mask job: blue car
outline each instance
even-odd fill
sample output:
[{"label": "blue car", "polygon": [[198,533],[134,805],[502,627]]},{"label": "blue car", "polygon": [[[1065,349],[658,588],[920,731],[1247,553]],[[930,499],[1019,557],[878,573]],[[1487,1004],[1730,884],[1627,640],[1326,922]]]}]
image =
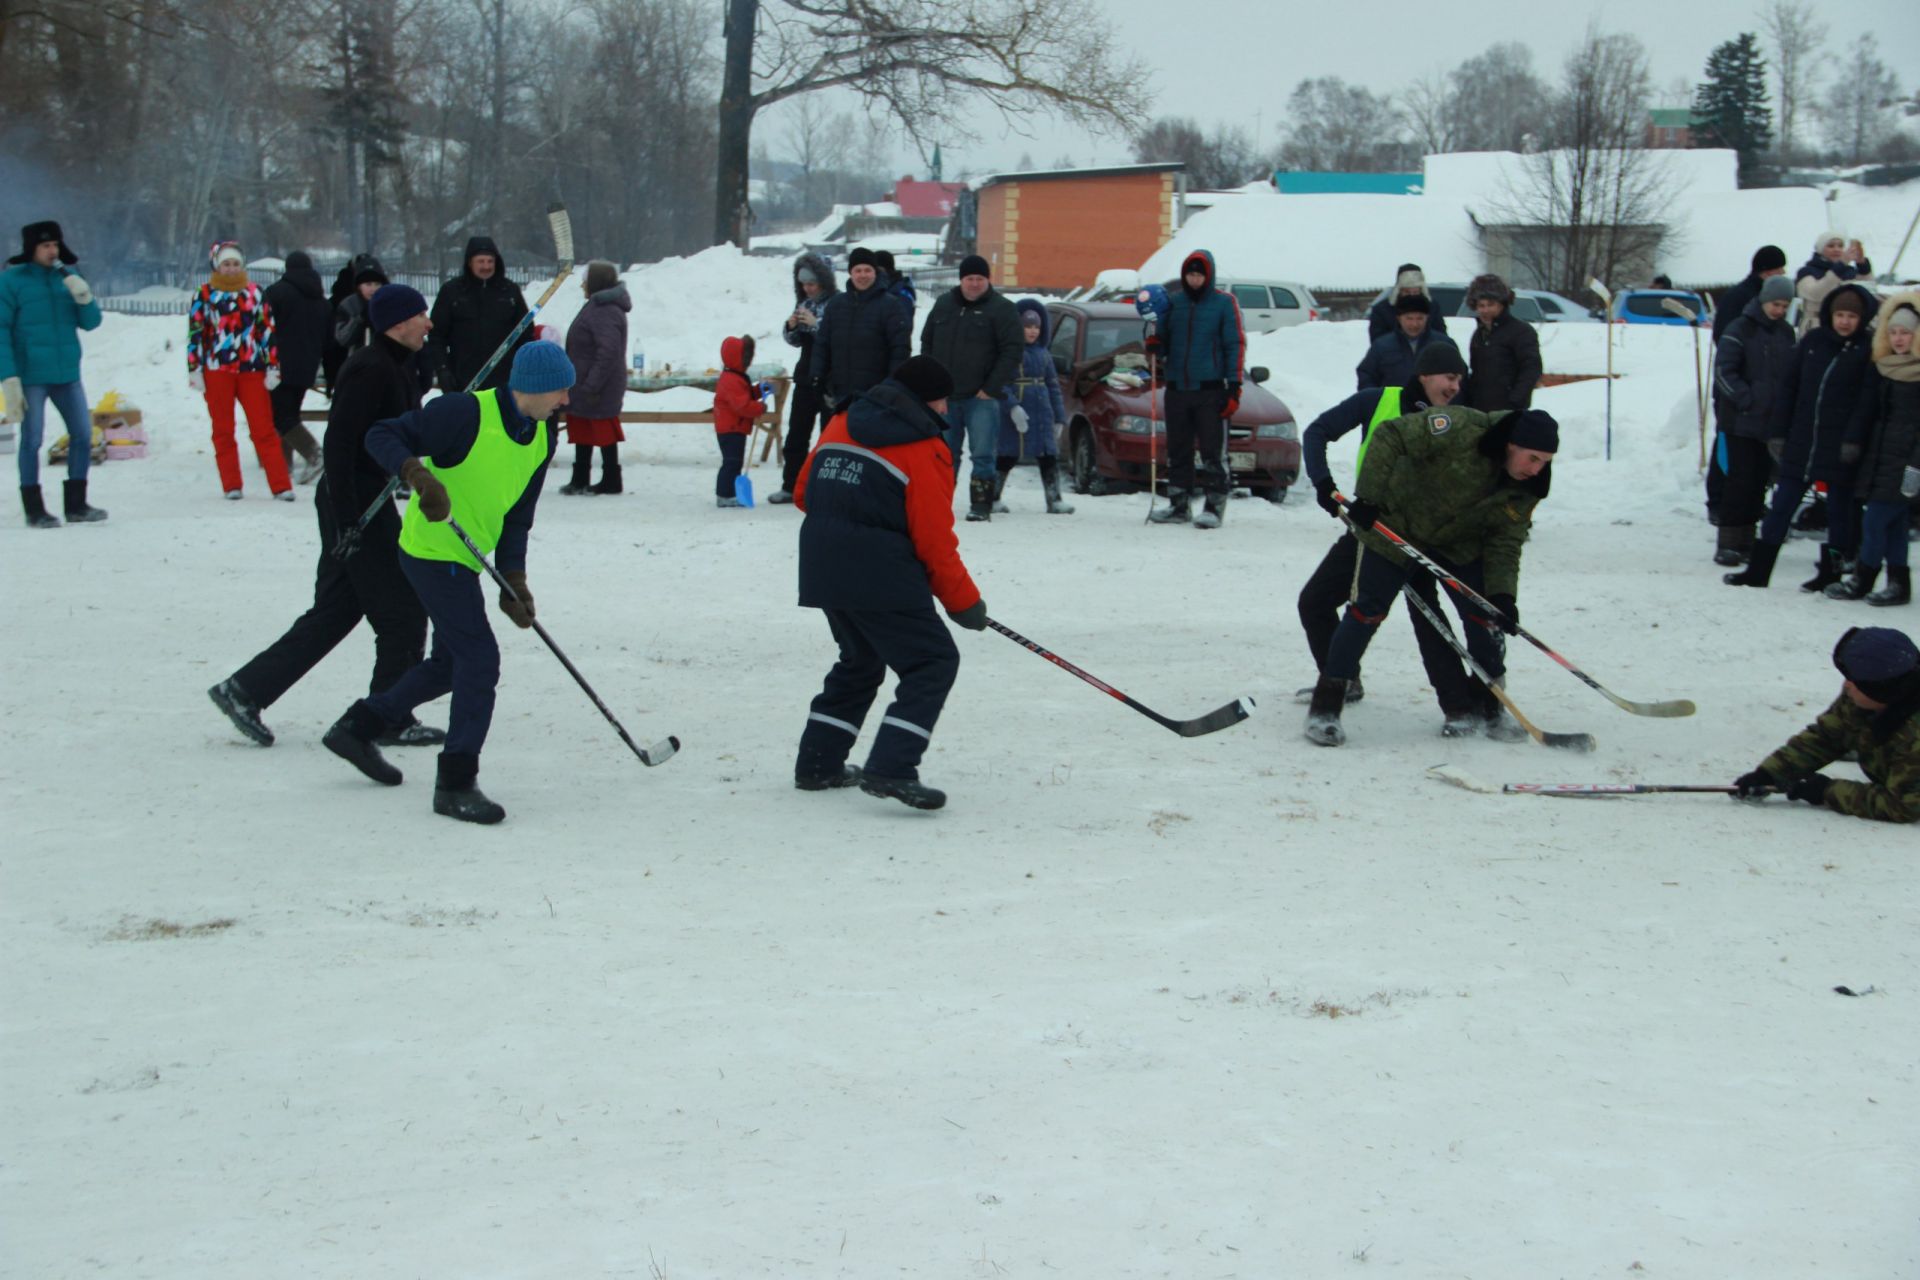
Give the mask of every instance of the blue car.
[{"label": "blue car", "polygon": [[1610,316],[1614,321],[1635,324],[1688,325],[1688,320],[1668,309],[1665,303],[1670,299],[1685,307],[1703,324],[1710,323],[1710,314],[1703,300],[1696,294],[1688,291],[1655,289],[1623,290],[1614,294]]}]

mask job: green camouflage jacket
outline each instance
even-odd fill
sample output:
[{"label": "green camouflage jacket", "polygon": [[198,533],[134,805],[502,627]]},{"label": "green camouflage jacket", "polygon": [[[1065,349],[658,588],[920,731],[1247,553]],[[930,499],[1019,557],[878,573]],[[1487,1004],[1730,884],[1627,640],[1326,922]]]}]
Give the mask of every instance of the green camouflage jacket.
[{"label": "green camouflage jacket", "polygon": [[[1406,540],[1459,566],[1484,560],[1484,595],[1516,595],[1522,546],[1528,538],[1533,510],[1548,491],[1550,468],[1528,482],[1513,481],[1504,470],[1507,412],[1488,413],[1457,405],[1432,408],[1381,424],[1369,439],[1368,451],[1356,485],[1356,497],[1379,507],[1382,522]],[[1383,536],[1371,530],[1358,534],[1363,544],[1392,560],[1402,557]]]},{"label": "green camouflage jacket", "polygon": [[1882,740],[1876,740],[1875,721],[1890,712],[1871,712],[1854,705],[1843,692],[1806,730],[1794,736],[1759,766],[1774,777],[1788,782],[1811,773],[1853,751],[1869,783],[1835,779],[1827,789],[1826,806],[1836,811],[1858,817],[1904,823],[1920,820],[1920,720],[1911,706],[1890,708],[1900,719]]}]

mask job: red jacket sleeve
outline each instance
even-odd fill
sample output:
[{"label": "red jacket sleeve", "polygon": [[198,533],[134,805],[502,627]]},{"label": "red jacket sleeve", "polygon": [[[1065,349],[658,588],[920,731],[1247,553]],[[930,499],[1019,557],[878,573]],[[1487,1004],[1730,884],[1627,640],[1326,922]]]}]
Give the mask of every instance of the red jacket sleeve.
[{"label": "red jacket sleeve", "polygon": [[954,474],[952,456],[943,440],[934,438],[907,448],[886,451],[891,459],[907,462],[906,512],[908,531],[918,556],[926,569],[933,594],[950,614],[965,610],[983,598],[960,558],[953,514]]},{"label": "red jacket sleeve", "polygon": [[762,403],[745,376],[729,370],[721,376],[716,386],[714,412],[716,431],[722,433],[745,433],[751,430],[752,421],[763,411]]}]

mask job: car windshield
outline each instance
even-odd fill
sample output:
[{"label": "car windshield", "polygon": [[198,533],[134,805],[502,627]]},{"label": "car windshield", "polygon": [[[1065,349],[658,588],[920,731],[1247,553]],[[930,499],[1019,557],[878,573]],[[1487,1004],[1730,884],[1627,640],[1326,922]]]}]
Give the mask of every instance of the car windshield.
[{"label": "car windshield", "polygon": [[1141,343],[1144,337],[1142,321],[1126,319],[1094,320],[1089,322],[1081,360],[1088,361],[1098,359],[1125,345]]},{"label": "car windshield", "polygon": [[1444,316],[1454,315],[1461,312],[1466,290],[1463,286],[1430,286],[1429,290],[1435,313]]},{"label": "car windshield", "polygon": [[1625,296],[1625,309],[1628,314],[1665,320],[1678,318],[1663,305],[1670,296],[1698,314],[1701,309],[1697,299],[1661,294],[1635,293]]}]

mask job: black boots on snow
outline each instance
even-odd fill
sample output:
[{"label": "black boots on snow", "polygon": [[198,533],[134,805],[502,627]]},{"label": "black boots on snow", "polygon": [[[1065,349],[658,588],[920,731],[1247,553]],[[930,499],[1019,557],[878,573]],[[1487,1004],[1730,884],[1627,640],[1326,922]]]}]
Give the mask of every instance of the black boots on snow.
[{"label": "black boots on snow", "polygon": [[402,725],[390,728],[375,739],[377,745],[405,747],[441,745],[447,739],[445,730],[413,719]]},{"label": "black boots on snow", "polygon": [[558,490],[561,494],[571,496],[588,495],[594,492],[591,483],[591,460],[592,452],[590,446],[576,445],[570,480]]},{"label": "black boots on snow", "polygon": [[388,786],[399,786],[403,780],[402,772],[385,760],[376,744],[376,739],[387,731],[387,725],[362,701],[358,701],[329,728],[322,739],[323,745],[372,780]]},{"label": "black boots on snow", "polygon": [[63,504],[65,517],[69,524],[101,522],[108,519],[107,511],[89,506],[86,499],[88,481],[69,479],[63,482]]},{"label": "black boots on snow", "polygon": [[1815,576],[1801,584],[1799,589],[1804,592],[1824,593],[1828,587],[1840,581],[1847,564],[1831,545],[1823,544],[1820,548]]},{"label": "black boots on snow", "polygon": [[623,493],[622,472],[617,452],[613,446],[605,446],[601,448],[602,466],[602,479],[591,487],[592,493],[600,495],[617,495]]},{"label": "black boots on snow", "polygon": [[941,809],[946,801],[946,793],[924,785],[917,780],[887,777],[865,773],[858,782],[862,791],[873,796],[898,800],[912,808],[927,810]]},{"label": "black boots on snow", "polygon": [[1881,590],[1870,593],[1866,598],[1869,605],[1878,606],[1902,606],[1911,603],[1910,570],[1909,566],[1888,566],[1886,571],[1888,580],[1887,586]]},{"label": "black boots on snow", "polygon": [[1167,492],[1168,505],[1150,512],[1149,522],[1162,524],[1171,523],[1186,523],[1191,521],[1190,504],[1190,496],[1185,491],[1169,488]]},{"label": "black boots on snow", "polygon": [[795,788],[806,791],[819,791],[844,788],[860,785],[865,777],[858,766],[843,764],[838,771],[817,774],[795,771]]},{"label": "black boots on snow", "polygon": [[1200,529],[1215,529],[1221,527],[1229,495],[1210,493],[1205,496],[1203,511],[1193,519],[1194,527]]},{"label": "black boots on snow", "polygon": [[1716,550],[1712,560],[1716,564],[1730,567],[1742,565],[1746,562],[1755,542],[1755,530],[1751,524],[1741,525],[1721,524],[1716,531]]},{"label": "black boots on snow", "polygon": [[1073,514],[1075,507],[1063,500],[1057,458],[1052,456],[1042,456],[1038,461],[1046,502],[1046,509],[1049,514]]},{"label": "black boots on snow", "polygon": [[1346,698],[1347,680],[1323,676],[1315,686],[1305,725],[1305,735],[1309,741],[1321,746],[1336,747],[1343,745],[1347,739],[1340,721]]},{"label": "black boots on snow", "polygon": [[1723,582],[1728,585],[1768,588],[1770,577],[1780,550],[1780,544],[1761,541],[1754,546],[1746,567],[1739,572],[1723,575]]},{"label": "black boots on snow", "polygon": [[1829,599],[1853,601],[1864,599],[1872,592],[1880,572],[1879,567],[1865,568],[1856,565],[1850,567],[1846,576],[1826,587],[1823,594]]},{"label": "black boots on snow", "polygon": [[20,487],[26,525],[31,528],[59,528],[62,521],[46,512],[41,486],[36,484],[30,486],[24,485]]},{"label": "black boots on snow", "polygon": [[971,522],[987,522],[991,520],[996,488],[996,481],[990,477],[971,476],[969,480],[969,509],[964,519]]},{"label": "black boots on snow", "polygon": [[443,753],[439,758],[432,808],[436,814],[478,824],[489,825],[501,822],[506,815],[504,808],[486,797],[476,786],[478,756],[466,753]]},{"label": "black boots on snow", "polygon": [[238,731],[262,747],[271,747],[275,740],[273,732],[261,721],[259,708],[245,690],[229,677],[210,688],[208,694],[213,703],[223,711]]}]

